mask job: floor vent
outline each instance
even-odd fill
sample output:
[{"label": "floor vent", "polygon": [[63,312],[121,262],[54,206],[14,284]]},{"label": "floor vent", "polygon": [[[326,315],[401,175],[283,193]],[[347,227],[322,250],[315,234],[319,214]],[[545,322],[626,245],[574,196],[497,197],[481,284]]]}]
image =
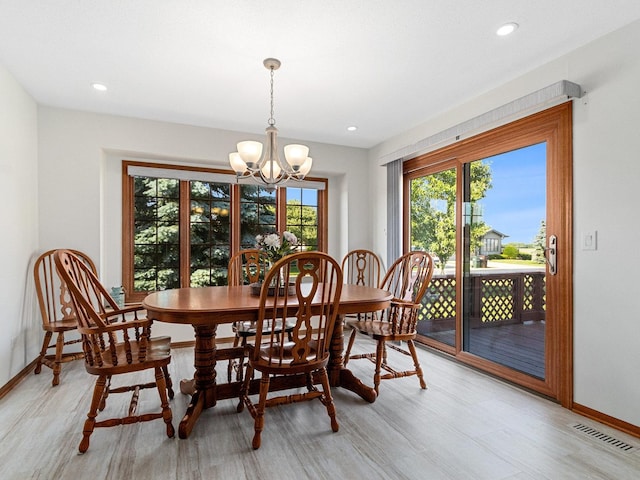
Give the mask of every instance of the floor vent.
[{"label": "floor vent", "polygon": [[579,423],[572,425],[573,428],[598,440],[625,452],[632,452],[636,450],[636,447],[625,442],[617,439],[586,425]]}]

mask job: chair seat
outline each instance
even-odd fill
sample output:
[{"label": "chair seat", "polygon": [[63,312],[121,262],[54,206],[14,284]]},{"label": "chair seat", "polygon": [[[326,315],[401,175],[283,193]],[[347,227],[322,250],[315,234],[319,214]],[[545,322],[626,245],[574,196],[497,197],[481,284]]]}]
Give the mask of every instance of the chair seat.
[{"label": "chair seat", "polygon": [[[130,349],[127,351],[127,345],[123,342],[115,344],[115,355],[116,361],[114,361],[111,352],[107,349],[102,354],[103,365],[99,366],[96,362],[93,366],[86,362],[86,369],[88,373],[99,375],[110,375],[142,370],[158,366],[165,366],[169,364],[171,359],[170,341],[170,337],[152,337],[147,344],[147,350],[146,355],[142,361],[138,359],[141,343],[135,340],[129,342]],[[129,353],[131,358],[131,362],[127,362],[127,353]]]},{"label": "chair seat", "polygon": [[[265,345],[260,347],[260,356],[263,360],[267,360],[270,358],[278,358],[281,347],[280,343],[273,343],[275,344]],[[295,342],[287,342],[282,345],[282,359],[281,361],[282,365],[290,365],[294,363],[293,349],[295,346]],[[316,345],[309,343],[309,350],[305,356],[305,363],[311,362],[315,359],[317,351],[316,350]]]},{"label": "chair seat", "polygon": [[[274,364],[274,358],[279,358],[280,354],[280,344],[276,343],[269,345],[261,345],[259,350],[260,354],[259,359],[251,361],[252,368],[264,373],[271,373],[288,374],[292,375],[312,369],[317,369],[325,367],[328,363],[329,356],[328,352],[320,358],[317,358],[317,341],[313,340],[309,342],[309,350],[305,356],[305,360],[296,362],[293,355],[294,342],[287,342],[283,344],[282,358],[281,362]],[[268,362],[271,358],[271,363]]]},{"label": "chair seat", "polygon": [[393,333],[391,329],[392,326],[390,322],[384,321],[375,321],[368,320],[364,321],[347,321],[346,325],[377,340],[380,339],[395,341],[414,339],[416,336],[416,332],[404,333]]},{"label": "chair seat", "polygon": [[77,329],[77,323],[75,318],[67,318],[69,319],[64,319],[53,321],[51,321],[47,324],[43,324],[43,330],[53,332],[61,332],[75,330]]}]

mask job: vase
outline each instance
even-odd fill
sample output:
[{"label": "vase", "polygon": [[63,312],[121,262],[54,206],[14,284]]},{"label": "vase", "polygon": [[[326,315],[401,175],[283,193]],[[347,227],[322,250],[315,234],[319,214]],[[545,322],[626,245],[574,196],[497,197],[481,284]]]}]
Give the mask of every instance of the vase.
[{"label": "vase", "polygon": [[[285,289],[285,280],[283,276],[275,275],[271,280],[268,290],[268,295],[273,296],[277,291],[279,296],[285,295],[290,296],[295,294],[295,285],[290,285]],[[256,296],[259,296],[263,285],[263,281],[259,281],[259,282],[251,284],[251,293]],[[272,269],[276,262],[277,261],[268,260],[266,264],[265,279],[268,272]]]},{"label": "vase", "polygon": [[112,287],[111,290],[111,295],[112,297],[115,301],[118,308],[122,308],[124,307],[125,295],[124,289],[121,285],[116,287]]},{"label": "vase", "polygon": [[[277,274],[271,280],[271,282],[270,287],[283,286],[284,284],[284,280],[281,276],[279,279]],[[277,261],[275,261],[269,260],[268,265],[268,271],[270,271],[273,267]]]}]

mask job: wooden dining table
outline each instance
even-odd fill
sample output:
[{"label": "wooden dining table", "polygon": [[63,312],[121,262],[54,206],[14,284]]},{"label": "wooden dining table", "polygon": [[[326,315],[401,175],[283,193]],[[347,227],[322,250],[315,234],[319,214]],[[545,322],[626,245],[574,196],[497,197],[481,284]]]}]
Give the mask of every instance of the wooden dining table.
[{"label": "wooden dining table", "polygon": [[[216,362],[238,357],[242,347],[219,348],[216,344],[216,329],[219,324],[227,324],[239,321],[257,321],[259,309],[259,299],[250,286],[216,286],[212,287],[184,288],[161,291],[150,294],[141,302],[147,311],[147,317],[155,321],[192,325],[195,332],[194,365],[194,388],[191,400],[178,428],[179,438],[188,438],[202,410],[214,407],[218,399],[238,398],[241,382],[216,383]],[[376,397],[375,390],[361,382],[343,363],[344,339],[342,316],[346,315],[378,311],[388,307],[392,299],[391,293],[377,288],[346,284],[342,288],[337,318],[332,336],[329,363],[327,369],[331,386],[344,388],[356,393],[369,402],[374,402]],[[279,377],[271,381],[271,391],[306,386],[305,377]],[[249,390],[251,394],[259,392],[259,380],[252,380]]]}]

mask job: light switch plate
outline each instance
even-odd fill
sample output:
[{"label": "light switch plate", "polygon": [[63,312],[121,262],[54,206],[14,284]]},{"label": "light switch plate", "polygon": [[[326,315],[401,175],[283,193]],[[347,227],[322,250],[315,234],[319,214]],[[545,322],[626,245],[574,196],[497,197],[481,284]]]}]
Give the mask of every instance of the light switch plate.
[{"label": "light switch plate", "polygon": [[582,237],[582,250],[597,250],[597,230],[591,230],[583,232]]}]

